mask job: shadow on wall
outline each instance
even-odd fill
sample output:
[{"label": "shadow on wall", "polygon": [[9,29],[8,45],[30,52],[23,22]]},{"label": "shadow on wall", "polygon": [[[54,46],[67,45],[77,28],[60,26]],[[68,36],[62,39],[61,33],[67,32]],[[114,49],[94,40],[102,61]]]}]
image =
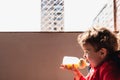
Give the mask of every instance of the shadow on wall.
[{"label": "shadow on wall", "polygon": [[[74,33],[34,33],[14,33],[10,32],[12,33],[0,33],[0,80],[73,80],[73,76],[72,72],[65,70],[63,70],[59,69],[60,65],[62,62],[63,55],[64,56],[71,56],[82,57],[82,51],[78,43],[77,42],[77,37],[79,33],[78,32]],[[82,74],[83,72],[85,76],[86,74],[86,70],[82,70]]]}]

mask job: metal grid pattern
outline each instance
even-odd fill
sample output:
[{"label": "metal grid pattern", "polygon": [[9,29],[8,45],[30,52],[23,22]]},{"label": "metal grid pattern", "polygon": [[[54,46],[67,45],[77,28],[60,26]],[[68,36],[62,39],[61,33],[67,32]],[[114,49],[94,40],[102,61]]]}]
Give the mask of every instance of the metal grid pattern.
[{"label": "metal grid pattern", "polygon": [[41,30],[44,31],[63,31],[64,23],[64,17],[63,19],[64,15],[64,1],[62,0],[41,0]]}]

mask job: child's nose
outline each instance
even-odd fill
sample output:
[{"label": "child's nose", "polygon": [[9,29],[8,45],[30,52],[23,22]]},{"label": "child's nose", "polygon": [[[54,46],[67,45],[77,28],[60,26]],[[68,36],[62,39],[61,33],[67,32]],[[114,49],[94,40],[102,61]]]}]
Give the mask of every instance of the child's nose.
[{"label": "child's nose", "polygon": [[83,58],[86,58],[86,56],[87,55],[83,54]]}]

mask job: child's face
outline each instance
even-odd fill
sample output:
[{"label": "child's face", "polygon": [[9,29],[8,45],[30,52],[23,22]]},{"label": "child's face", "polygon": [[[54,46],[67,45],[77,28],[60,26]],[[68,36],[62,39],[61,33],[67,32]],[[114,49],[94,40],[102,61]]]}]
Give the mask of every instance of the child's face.
[{"label": "child's face", "polygon": [[94,47],[87,43],[88,44],[83,45],[82,48],[84,52],[83,57],[90,63],[91,67],[96,67],[100,64],[103,59],[102,57],[101,59],[100,51],[98,51],[96,52],[94,48]]}]

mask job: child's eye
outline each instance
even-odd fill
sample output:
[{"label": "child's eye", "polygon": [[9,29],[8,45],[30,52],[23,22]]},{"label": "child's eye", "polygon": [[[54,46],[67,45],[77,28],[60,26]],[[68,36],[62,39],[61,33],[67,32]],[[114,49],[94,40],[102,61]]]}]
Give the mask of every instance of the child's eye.
[{"label": "child's eye", "polygon": [[88,54],[88,52],[83,53],[86,54]]},{"label": "child's eye", "polygon": [[85,51],[84,54],[88,54],[89,52],[90,51]]}]

